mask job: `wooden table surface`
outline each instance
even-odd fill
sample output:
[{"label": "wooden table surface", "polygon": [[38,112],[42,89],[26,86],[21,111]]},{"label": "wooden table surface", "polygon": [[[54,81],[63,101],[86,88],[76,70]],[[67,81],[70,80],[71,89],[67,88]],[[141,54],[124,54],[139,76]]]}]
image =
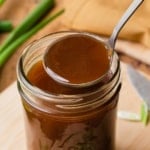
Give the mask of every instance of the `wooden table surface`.
[{"label": "wooden table surface", "polygon": [[[22,109],[23,109],[19,95],[17,91],[16,81],[14,84],[13,84],[6,90],[1,94],[0,95],[1,104],[0,105],[0,150],[26,150],[26,141],[24,123],[23,117],[23,113]],[[124,120],[117,118],[116,131],[116,150],[148,150],[150,149],[150,145],[149,141],[150,137],[150,123],[146,126],[141,122],[135,122]],[[126,65],[122,63],[122,85],[118,106],[118,112],[124,110],[133,112],[140,113],[141,100],[140,100],[138,96],[127,77],[126,69]],[[9,97],[8,99],[8,95],[12,95]]]}]

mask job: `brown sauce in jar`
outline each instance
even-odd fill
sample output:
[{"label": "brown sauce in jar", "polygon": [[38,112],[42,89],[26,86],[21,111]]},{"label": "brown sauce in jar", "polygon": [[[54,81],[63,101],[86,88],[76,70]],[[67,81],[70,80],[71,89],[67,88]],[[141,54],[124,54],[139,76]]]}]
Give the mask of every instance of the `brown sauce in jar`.
[{"label": "brown sauce in jar", "polygon": [[[107,103],[103,104],[102,106],[84,113],[80,113],[75,117],[71,112],[66,114],[69,115],[65,117],[62,115],[53,115],[53,113],[46,113],[39,110],[30,104],[26,101],[23,101],[24,107],[26,111],[26,126],[28,133],[27,135],[29,140],[28,139],[29,150],[106,150],[114,150],[114,139],[116,111],[116,107],[118,99],[118,90],[110,99]],[[102,44],[96,40],[89,37],[83,36],[78,36],[76,40],[74,39],[68,39],[57,45],[53,45],[51,48],[55,51],[50,51],[47,58],[49,59],[48,64],[54,72],[55,72],[72,83],[79,83],[89,82],[96,79],[100,77],[107,72],[109,68],[109,64],[108,53]],[[60,84],[55,81],[48,75],[44,69],[42,60],[38,62],[32,66],[27,75],[27,78],[32,85],[41,89],[49,93],[56,94],[80,94],[87,93],[91,91],[97,89],[97,86],[85,88],[81,89],[64,86]],[[67,49],[63,49],[63,44],[67,44],[69,41],[70,43]],[[102,84],[97,85],[102,86],[105,82],[109,81],[109,75]]]},{"label": "brown sauce in jar", "polygon": [[108,55],[108,51],[101,42],[89,36],[81,35],[71,35],[73,36],[68,36],[60,40],[55,42],[48,50],[46,54],[45,60],[46,68],[50,68],[51,70],[62,78],[67,82],[78,84],[85,83],[98,79],[108,71],[110,66],[108,65],[110,64]]}]

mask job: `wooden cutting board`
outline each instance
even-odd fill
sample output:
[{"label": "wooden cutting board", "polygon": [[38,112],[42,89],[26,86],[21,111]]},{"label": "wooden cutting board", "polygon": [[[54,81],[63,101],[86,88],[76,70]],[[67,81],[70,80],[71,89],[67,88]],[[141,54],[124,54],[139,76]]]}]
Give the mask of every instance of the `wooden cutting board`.
[{"label": "wooden cutting board", "polygon": [[[26,143],[24,125],[23,115],[21,102],[17,91],[16,82],[15,82],[7,89],[2,93],[0,95],[0,150],[26,150]],[[116,139],[116,149],[119,150],[149,150],[150,148],[150,123],[146,126],[140,122],[132,122],[124,120],[117,118]],[[127,110],[135,112],[139,112],[141,100],[140,99],[134,90],[129,80],[128,79],[126,71],[126,67],[124,64],[122,67],[122,87],[120,95],[120,98],[118,106],[118,111],[123,110]]]}]

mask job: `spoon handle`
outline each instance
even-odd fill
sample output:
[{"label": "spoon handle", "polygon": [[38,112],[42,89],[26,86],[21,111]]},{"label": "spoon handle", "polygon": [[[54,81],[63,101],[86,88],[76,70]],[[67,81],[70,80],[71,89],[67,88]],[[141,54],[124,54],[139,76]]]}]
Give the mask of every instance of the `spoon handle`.
[{"label": "spoon handle", "polygon": [[116,26],[115,27],[113,31],[111,36],[110,37],[108,41],[108,43],[110,47],[110,48],[114,49],[115,47],[116,40],[120,31],[123,27],[125,24],[133,14],[136,10],[142,3],[144,0],[133,0],[133,1],[123,15]]}]

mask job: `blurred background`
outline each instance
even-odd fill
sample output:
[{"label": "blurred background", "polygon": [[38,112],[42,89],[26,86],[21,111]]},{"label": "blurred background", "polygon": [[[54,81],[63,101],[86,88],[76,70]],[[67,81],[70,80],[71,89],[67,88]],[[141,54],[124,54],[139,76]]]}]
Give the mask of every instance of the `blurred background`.
[{"label": "blurred background", "polygon": [[[66,30],[75,30],[92,32],[104,37],[108,37],[111,33],[114,27],[124,12],[132,1],[133,0],[122,0],[124,1],[116,0],[70,0],[56,0],[53,8],[46,12],[42,19],[46,16],[54,13],[63,8],[66,9],[64,13],[51,22],[47,24],[37,32],[27,39],[14,50],[14,52],[0,68],[0,90],[1,92],[7,87],[14,81],[16,80],[16,64],[19,57],[23,50],[27,45],[33,41],[53,32],[56,32]],[[127,63],[131,64],[138,69],[142,70],[150,75],[150,58],[149,60],[150,52],[150,1],[145,1],[125,26],[119,35],[119,40],[117,41],[116,48],[121,60]],[[24,1],[16,0],[11,1],[9,0],[4,0],[0,7],[0,21],[8,20],[12,23],[13,29],[17,28],[42,0],[22,0]],[[0,44],[4,43],[11,31],[7,32],[0,32]],[[42,21],[40,20],[36,24],[40,23]],[[0,51],[0,58],[2,54]],[[19,35],[21,37],[23,33]]]},{"label": "blurred background", "polygon": [[[0,0],[0,98],[1,102],[0,107],[0,149],[9,150],[24,149],[25,145],[25,139],[21,103],[16,86],[16,65],[19,58],[25,47],[32,42],[54,32],[70,30],[86,31],[94,33],[107,39],[111,34],[115,25],[116,25],[123,14],[132,1],[133,0],[21,0]],[[136,70],[141,71],[147,77],[150,79],[150,8],[150,0],[145,0],[144,2],[124,27],[119,35],[115,48],[121,60],[122,70],[122,85],[118,107],[118,110],[125,110],[138,113],[140,115],[142,101],[138,94],[135,91],[131,83],[127,77],[126,64],[132,65]],[[116,141],[117,149],[120,150],[126,149],[131,150],[135,149],[138,150],[146,150],[150,149],[149,141],[150,123],[146,126],[141,122],[121,120],[117,118]],[[13,39],[9,43],[10,35]],[[148,114],[148,109],[145,114]],[[48,21],[45,22],[46,17]],[[4,20],[7,22],[3,24]],[[44,4],[41,6],[42,1]]]}]

